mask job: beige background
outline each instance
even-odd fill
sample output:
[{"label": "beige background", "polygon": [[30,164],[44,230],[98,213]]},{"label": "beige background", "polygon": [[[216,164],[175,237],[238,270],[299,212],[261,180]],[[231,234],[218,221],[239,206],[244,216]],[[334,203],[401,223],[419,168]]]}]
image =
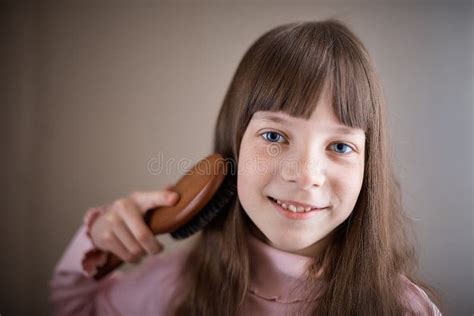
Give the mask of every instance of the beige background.
[{"label": "beige background", "polygon": [[382,79],[387,100],[398,168],[404,190],[404,202],[417,221],[421,248],[421,269],[427,280],[440,289],[451,315],[471,315],[474,311],[472,300],[473,287],[473,135],[472,131],[473,79],[473,2],[422,3],[362,2],[323,4],[288,1],[216,2],[212,3],[148,1],[87,1],[70,1],[66,4],[44,2],[40,5],[0,4],[0,25],[2,47],[0,51],[1,87],[0,137],[2,141],[1,222],[0,315],[48,315],[48,283],[53,267],[80,223],[86,208],[107,202],[136,190],[158,189],[178,178],[177,172],[154,175],[147,164],[154,158],[198,160],[210,152],[214,123],[225,92],[242,54],[256,38],[276,25],[296,20],[318,19],[334,16],[346,21],[367,45]]}]

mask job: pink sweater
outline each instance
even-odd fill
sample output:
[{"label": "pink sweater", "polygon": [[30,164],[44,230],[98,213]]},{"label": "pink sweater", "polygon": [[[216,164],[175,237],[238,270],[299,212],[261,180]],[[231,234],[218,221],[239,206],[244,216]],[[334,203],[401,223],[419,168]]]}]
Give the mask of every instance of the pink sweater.
[{"label": "pink sweater", "polygon": [[[117,270],[98,282],[88,276],[82,267],[81,262],[86,252],[94,247],[86,234],[86,229],[83,224],[78,230],[61,258],[55,267],[50,284],[51,293],[50,298],[55,315],[166,315],[166,307],[179,280],[178,272],[189,250],[182,247],[166,253],[159,254],[145,258],[142,263],[126,272]],[[249,235],[248,239],[251,262],[251,280],[248,298],[242,315],[294,315],[300,304],[304,304],[303,294],[291,290],[302,281],[303,274],[311,258],[293,254],[276,249]],[[420,310],[420,304],[430,304],[434,315],[441,315],[438,309],[429,299],[424,291],[405,278],[406,282],[406,302],[412,310]]]}]

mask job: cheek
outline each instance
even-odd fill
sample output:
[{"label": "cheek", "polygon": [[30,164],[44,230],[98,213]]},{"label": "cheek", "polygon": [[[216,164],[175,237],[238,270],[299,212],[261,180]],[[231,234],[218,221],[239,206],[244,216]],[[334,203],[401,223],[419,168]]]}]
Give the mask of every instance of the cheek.
[{"label": "cheek", "polygon": [[255,186],[261,183],[265,182],[266,177],[271,171],[271,167],[272,165],[267,152],[268,150],[266,146],[262,146],[256,142],[250,141],[244,137],[240,149],[238,168],[238,177],[242,184]]},{"label": "cheek", "polygon": [[327,176],[329,195],[333,197],[333,202],[335,206],[335,211],[333,214],[338,220],[345,219],[345,217],[349,216],[355,205],[359,196],[363,180],[364,172],[363,164],[355,163],[346,165],[334,164],[331,169],[331,172],[328,172],[328,178]]},{"label": "cheek", "polygon": [[260,199],[257,193],[261,191],[259,183],[258,183],[255,175],[250,172],[240,169],[237,179],[237,192],[238,198],[246,214],[254,221],[256,220],[256,215],[258,218],[259,202]]},{"label": "cheek", "polygon": [[356,204],[360,193],[363,179],[363,173],[357,172],[353,172],[350,177],[346,177],[344,182],[339,183],[338,192],[336,193],[339,198],[339,202],[341,202],[341,207],[337,209],[341,212],[337,216],[345,219],[350,215]]},{"label": "cheek", "polygon": [[238,197],[247,214],[251,213],[260,208],[263,201],[263,194],[265,187],[269,180],[269,173],[270,175],[268,156],[264,147],[246,138],[249,135],[244,135],[239,152],[237,186]]},{"label": "cheek", "polygon": [[246,146],[245,138],[241,145],[238,165],[237,188],[238,197],[244,209],[248,209],[250,207],[252,199],[251,192],[254,190],[251,186],[256,184],[254,182],[255,178],[253,171],[254,167],[254,161],[251,146]]}]

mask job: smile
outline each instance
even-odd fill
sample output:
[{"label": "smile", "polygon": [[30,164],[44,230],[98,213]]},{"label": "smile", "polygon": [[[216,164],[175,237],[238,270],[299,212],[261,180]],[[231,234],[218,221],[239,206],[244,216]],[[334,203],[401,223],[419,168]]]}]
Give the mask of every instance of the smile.
[{"label": "smile", "polygon": [[[318,214],[322,211],[326,210],[329,207],[321,208],[310,208],[309,212],[304,210],[308,208],[306,208],[301,211],[301,207],[299,213],[297,206],[295,212],[295,205],[290,206],[289,207],[287,203],[283,203],[280,201],[271,197],[268,197],[269,200],[278,213],[286,218],[294,220],[303,220],[308,219]],[[285,208],[283,204],[287,204]]]},{"label": "smile", "polygon": [[308,212],[318,210],[322,210],[326,208],[326,207],[321,208],[309,206],[307,205],[303,205],[299,203],[295,203],[293,204],[287,201],[281,201],[272,197],[268,196],[268,197],[272,202],[276,203],[282,207],[283,209],[296,213]]}]

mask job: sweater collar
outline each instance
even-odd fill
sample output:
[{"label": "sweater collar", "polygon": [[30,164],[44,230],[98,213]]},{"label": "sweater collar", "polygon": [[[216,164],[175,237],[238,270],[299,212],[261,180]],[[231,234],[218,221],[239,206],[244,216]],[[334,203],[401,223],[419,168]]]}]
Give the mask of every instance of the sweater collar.
[{"label": "sweater collar", "polygon": [[264,299],[284,303],[291,303],[301,301],[311,301],[316,299],[306,299],[304,291],[306,273],[307,269],[314,259],[306,256],[291,253],[272,247],[259,239],[250,233],[247,238],[248,242],[250,263],[250,272],[251,280],[249,288],[250,292]]}]

